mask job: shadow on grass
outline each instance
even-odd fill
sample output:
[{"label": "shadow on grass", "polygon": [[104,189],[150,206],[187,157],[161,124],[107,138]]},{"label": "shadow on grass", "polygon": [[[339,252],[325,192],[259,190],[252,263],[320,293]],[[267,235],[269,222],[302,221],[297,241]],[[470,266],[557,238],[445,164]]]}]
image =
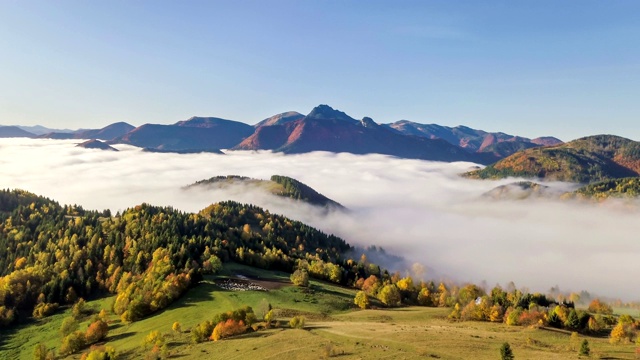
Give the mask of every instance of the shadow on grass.
[{"label": "shadow on grass", "polygon": [[135,335],[137,333],[133,332],[126,332],[128,333],[123,333],[111,336],[109,336],[104,340],[107,341],[114,341],[130,337]]},{"label": "shadow on grass", "polygon": [[309,330],[309,331],[313,330],[324,329],[331,328],[327,326],[323,326],[317,325],[319,326],[306,326],[305,325],[304,330]]}]

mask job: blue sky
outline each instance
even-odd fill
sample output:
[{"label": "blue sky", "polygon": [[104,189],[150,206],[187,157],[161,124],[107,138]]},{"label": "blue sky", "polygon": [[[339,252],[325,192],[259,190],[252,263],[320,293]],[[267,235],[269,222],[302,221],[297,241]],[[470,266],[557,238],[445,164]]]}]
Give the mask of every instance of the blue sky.
[{"label": "blue sky", "polygon": [[554,135],[566,140],[598,133],[613,133],[640,141],[640,20],[640,2],[634,1],[270,1],[8,1],[0,1],[0,123],[77,128],[97,128],[119,120],[138,125],[145,123],[171,123],[193,116],[215,116],[252,123],[279,112],[294,110],[307,114],[316,104],[326,103],[357,118],[369,116],[379,123],[403,119],[453,126],[461,124],[490,131],[501,131],[530,137]]}]

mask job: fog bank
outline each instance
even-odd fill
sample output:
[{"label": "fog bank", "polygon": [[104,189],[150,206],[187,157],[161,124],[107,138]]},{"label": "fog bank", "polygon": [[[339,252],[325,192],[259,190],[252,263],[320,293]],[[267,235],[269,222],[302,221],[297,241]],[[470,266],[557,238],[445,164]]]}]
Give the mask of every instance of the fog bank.
[{"label": "fog bank", "polygon": [[[230,199],[258,205],[340,236],[354,245],[382,245],[387,251],[426,265],[430,277],[445,276],[463,281],[486,282],[490,285],[514,281],[517,285],[544,292],[556,284],[563,290],[585,290],[628,300],[640,300],[640,289],[634,286],[640,273],[639,208],[619,203],[593,204],[545,199],[513,200],[494,200],[482,198],[482,193],[515,180],[483,181],[463,179],[457,175],[475,165],[470,163],[445,163],[397,159],[380,155],[335,154],[322,152],[299,155],[285,155],[266,152],[229,152],[225,155],[146,153],[132,146],[116,145],[120,152],[75,148],[76,141],[17,139],[0,139],[0,187],[19,188],[52,198],[63,204],[78,204],[88,209],[110,209],[114,212],[145,202],[195,212],[214,202]],[[229,188],[222,191],[182,189],[185,185],[214,176],[231,174],[266,179],[275,174],[294,177],[348,208],[348,213],[324,213],[313,207],[242,186]],[[562,183],[544,183],[555,189],[573,189],[574,185]]]}]

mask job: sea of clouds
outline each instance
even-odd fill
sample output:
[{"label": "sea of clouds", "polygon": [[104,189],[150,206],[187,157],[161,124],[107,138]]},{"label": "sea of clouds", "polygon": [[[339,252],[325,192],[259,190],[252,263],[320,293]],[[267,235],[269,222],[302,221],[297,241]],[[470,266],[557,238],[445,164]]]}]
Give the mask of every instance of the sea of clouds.
[{"label": "sea of clouds", "polygon": [[[361,246],[376,245],[405,258],[408,265],[418,261],[426,267],[426,278],[435,279],[446,278],[479,283],[485,281],[490,286],[514,281],[517,286],[543,292],[556,285],[562,290],[586,291],[629,300],[640,300],[640,289],[636,285],[640,270],[640,226],[638,205],[611,201],[600,204],[549,199],[497,200],[481,197],[485,192],[515,180],[483,181],[462,178],[458,175],[476,165],[471,163],[446,163],[401,159],[380,155],[357,155],[320,152],[298,155],[286,155],[268,152],[228,151],[226,155],[148,153],[132,146],[116,145],[120,152],[76,148],[77,140],[15,139],[0,139],[0,187],[24,189],[56,200],[63,204],[78,204],[87,209],[111,209],[113,213],[144,202],[195,212],[214,202],[229,200],[252,203],[342,237],[350,243]],[[274,174],[290,176],[301,181],[348,208],[348,212],[325,212],[308,205],[271,195],[252,187],[234,186],[223,189],[182,189],[186,185],[218,175],[239,175],[268,180]],[[557,191],[572,190],[577,185],[564,183],[544,183]]]}]

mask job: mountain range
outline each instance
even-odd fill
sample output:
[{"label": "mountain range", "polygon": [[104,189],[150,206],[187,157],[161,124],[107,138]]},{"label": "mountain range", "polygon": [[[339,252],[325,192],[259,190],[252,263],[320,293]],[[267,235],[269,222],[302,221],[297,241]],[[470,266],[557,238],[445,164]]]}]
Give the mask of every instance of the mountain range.
[{"label": "mountain range", "polygon": [[[521,150],[544,145],[555,145],[562,142],[552,137],[532,139],[500,133],[492,133],[460,126],[454,128],[432,124],[426,125],[404,120],[389,124],[379,124],[368,117],[358,120],[327,105],[319,105],[306,115],[291,111],[269,117],[252,126],[241,122],[211,117],[195,117],[169,125],[147,124],[137,127],[122,122],[113,124],[101,129],[85,129],[72,132],[58,131],[38,134],[0,128],[0,136],[37,137],[57,139],[104,139],[110,144],[128,144],[154,151],[189,153],[203,151],[216,152],[222,149],[247,150],[269,150],[287,153],[302,153],[314,151],[345,152],[357,154],[377,153],[405,158],[444,161],[466,161],[489,164]],[[40,132],[47,128],[39,127]]]}]

